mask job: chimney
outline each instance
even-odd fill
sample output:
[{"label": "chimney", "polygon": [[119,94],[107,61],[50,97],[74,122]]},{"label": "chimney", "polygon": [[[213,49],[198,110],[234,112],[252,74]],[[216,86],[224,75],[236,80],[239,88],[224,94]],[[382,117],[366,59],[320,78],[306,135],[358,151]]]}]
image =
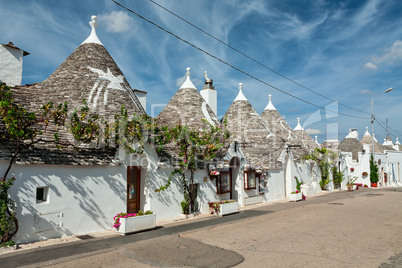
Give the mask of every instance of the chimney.
[{"label": "chimney", "polygon": [[214,89],[213,82],[214,81],[207,76],[207,71],[205,71],[204,74],[205,80],[206,78],[205,84],[203,88],[200,92],[201,95],[205,101],[210,107],[211,109],[215,114],[217,117],[217,93]]},{"label": "chimney", "polygon": [[22,77],[23,57],[30,54],[27,52],[22,50],[17,47],[11,42],[7,44],[0,44],[0,82],[4,83],[8,86],[12,87],[16,86],[21,85],[22,81]]}]

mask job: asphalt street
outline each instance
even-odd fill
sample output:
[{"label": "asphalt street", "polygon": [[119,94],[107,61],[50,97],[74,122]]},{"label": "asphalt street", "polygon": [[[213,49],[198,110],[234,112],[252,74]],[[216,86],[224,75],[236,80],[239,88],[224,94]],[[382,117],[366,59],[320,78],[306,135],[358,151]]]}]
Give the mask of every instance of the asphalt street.
[{"label": "asphalt street", "polygon": [[402,188],[367,189],[363,188],[353,192],[339,191],[318,195],[299,202],[276,202],[244,210],[239,213],[222,217],[206,217],[159,226],[154,230],[129,235],[104,238],[96,238],[47,247],[15,252],[0,256],[0,267],[234,267],[402,267]]}]

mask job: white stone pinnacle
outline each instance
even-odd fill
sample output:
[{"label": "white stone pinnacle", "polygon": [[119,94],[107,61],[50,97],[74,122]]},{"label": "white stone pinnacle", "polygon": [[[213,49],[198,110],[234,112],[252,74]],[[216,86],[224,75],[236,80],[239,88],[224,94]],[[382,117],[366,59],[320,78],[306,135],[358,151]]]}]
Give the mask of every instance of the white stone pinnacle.
[{"label": "white stone pinnacle", "polygon": [[196,88],[192,82],[190,78],[191,73],[190,72],[190,67],[187,67],[186,69],[187,73],[186,71],[186,76],[187,76],[185,81],[180,88],[181,89],[185,88],[189,88],[196,89]]},{"label": "white stone pinnacle", "polygon": [[98,17],[94,15],[90,17],[92,21],[89,22],[89,24],[91,27],[92,28],[90,36],[81,44],[90,43],[94,43],[98,44],[103,45],[97,36],[96,31],[97,30],[95,30],[98,25],[97,21],[96,23],[97,18]]},{"label": "white stone pinnacle", "polygon": [[267,106],[266,106],[264,110],[275,110],[277,109],[273,106],[272,101],[272,97],[270,93],[269,96],[269,102]]},{"label": "white stone pinnacle", "polygon": [[300,124],[300,118],[297,118],[298,122],[297,126],[293,129],[295,130],[304,130],[302,126]]},{"label": "white stone pinnacle", "polygon": [[244,84],[240,83],[239,84],[239,92],[237,96],[234,101],[240,101],[244,100],[247,101],[247,100],[243,93],[242,92],[242,85]]}]

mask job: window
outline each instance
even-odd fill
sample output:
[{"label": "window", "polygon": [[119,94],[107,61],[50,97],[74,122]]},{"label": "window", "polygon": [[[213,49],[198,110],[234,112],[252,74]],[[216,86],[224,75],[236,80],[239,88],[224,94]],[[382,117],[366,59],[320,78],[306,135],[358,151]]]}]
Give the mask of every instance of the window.
[{"label": "window", "polygon": [[216,179],[217,189],[217,194],[220,194],[227,193],[231,192],[231,186],[230,173],[228,172],[221,172],[220,175],[218,175]]},{"label": "window", "polygon": [[256,175],[254,171],[246,171],[248,172],[244,172],[244,179],[245,177],[244,184],[244,189],[248,190],[251,189],[256,189]]},{"label": "window", "polygon": [[48,199],[49,187],[37,187],[36,190],[36,203],[43,203],[48,201]]}]

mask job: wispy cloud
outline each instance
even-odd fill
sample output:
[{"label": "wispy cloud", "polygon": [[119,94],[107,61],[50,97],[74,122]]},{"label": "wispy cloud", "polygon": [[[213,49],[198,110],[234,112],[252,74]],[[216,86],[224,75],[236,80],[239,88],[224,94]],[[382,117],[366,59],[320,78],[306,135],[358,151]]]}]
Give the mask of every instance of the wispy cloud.
[{"label": "wispy cloud", "polygon": [[312,129],[308,128],[307,130],[306,128],[306,132],[311,135],[317,135],[323,133],[318,129]]},{"label": "wispy cloud", "polygon": [[372,70],[378,70],[378,69],[377,65],[372,62],[368,62],[363,66],[367,69]]},{"label": "wispy cloud", "polygon": [[100,14],[99,17],[103,22],[106,28],[107,33],[108,32],[115,33],[125,33],[129,32],[130,34],[134,34],[137,30],[137,26],[136,26],[133,18],[129,16],[126,12],[122,11],[113,11],[109,13]]},{"label": "wispy cloud", "polygon": [[359,90],[359,93],[363,95],[373,95],[374,93],[370,90],[366,89],[363,89]]},{"label": "wispy cloud", "polygon": [[372,60],[377,64],[383,63],[391,65],[398,65],[402,63],[402,41],[400,40],[396,40],[392,45],[391,47],[385,49],[385,53],[373,57]]}]

